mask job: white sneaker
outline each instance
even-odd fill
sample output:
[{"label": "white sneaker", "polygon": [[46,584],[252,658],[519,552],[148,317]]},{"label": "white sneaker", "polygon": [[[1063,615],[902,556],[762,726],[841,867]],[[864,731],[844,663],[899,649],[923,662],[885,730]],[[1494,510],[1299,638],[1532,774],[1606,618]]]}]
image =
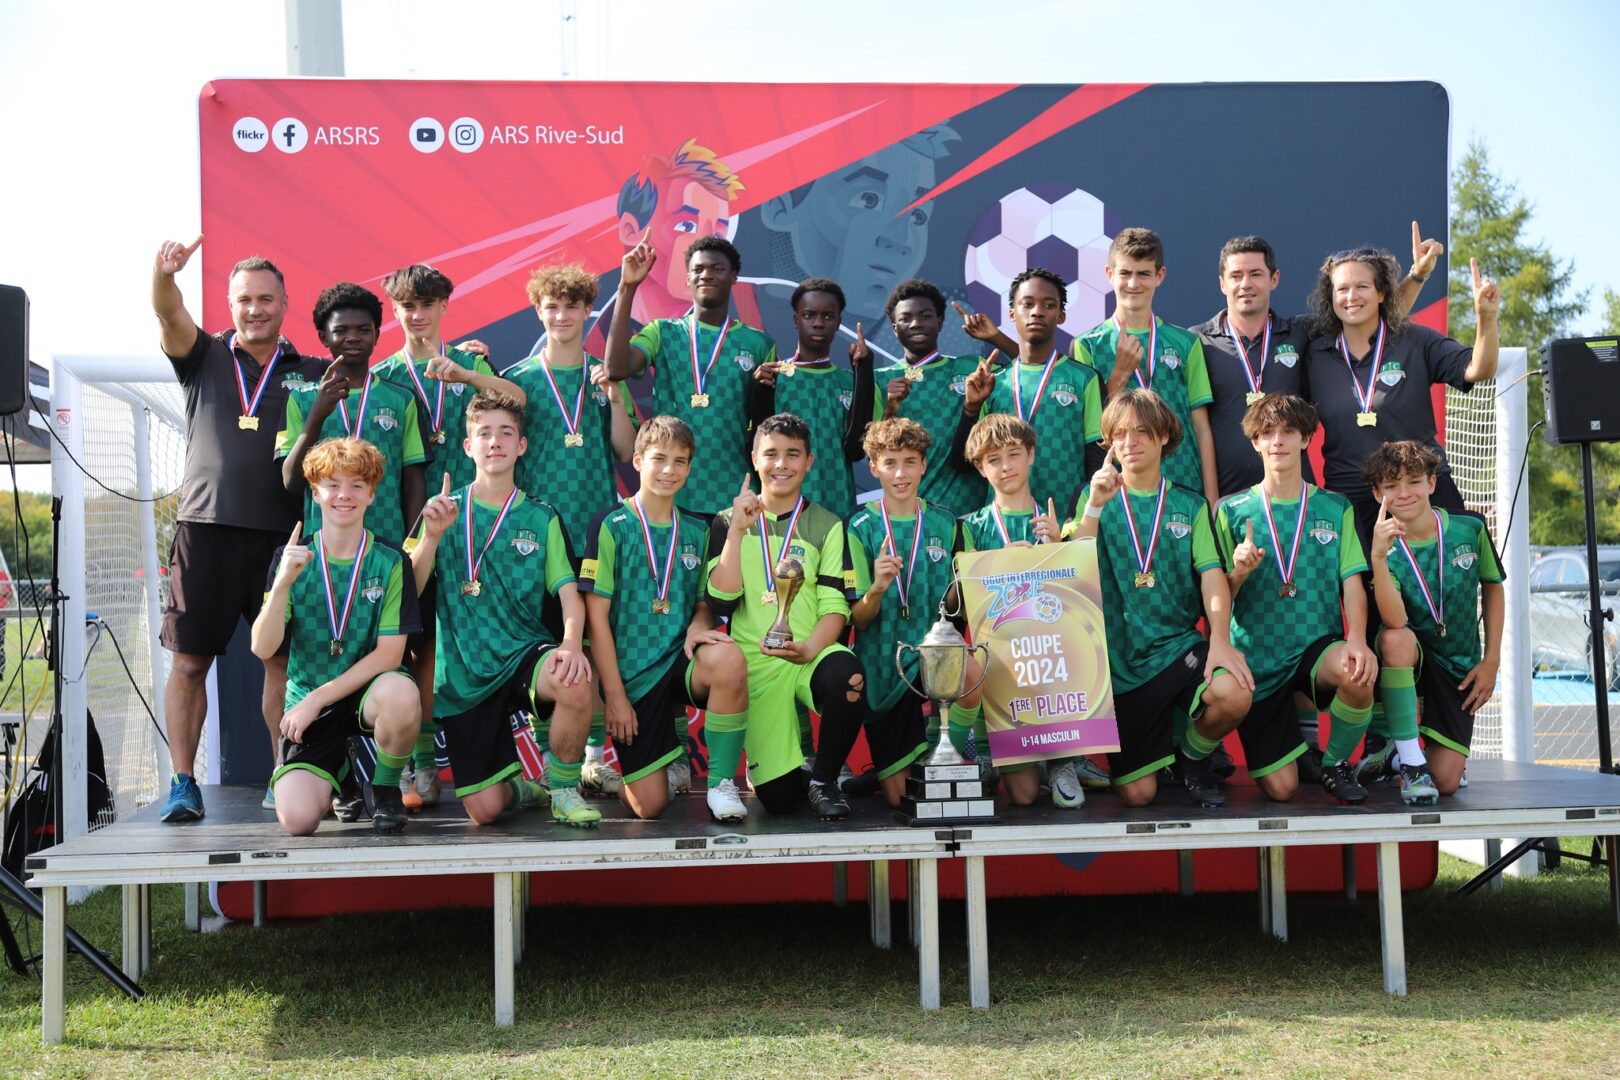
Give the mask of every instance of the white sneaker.
[{"label": "white sneaker", "polygon": [[840,791],[844,791],[847,782],[852,781],[856,778],[850,766],[846,763],[841,767],[836,786]]},{"label": "white sneaker", "polygon": [[607,795],[616,795],[622,787],[622,778],[604,759],[588,756],[582,762],[580,787],[589,793]]},{"label": "white sneaker", "polygon": [[1049,780],[1053,805],[1065,809],[1077,809],[1083,807],[1085,800],[1085,792],[1073,761],[1064,763],[1050,774]]},{"label": "white sneaker", "polygon": [[735,782],[730,779],[725,779],[716,786],[707,790],[707,805],[712,816],[717,820],[723,822],[741,822],[747,819],[746,807],[741,800]]},{"label": "white sneaker", "polygon": [[666,770],[669,797],[673,798],[678,795],[691,792],[691,772],[689,763],[683,758],[671,763]]},{"label": "white sneaker", "polygon": [[1112,780],[1110,775],[1096,764],[1090,757],[1082,757],[1072,762],[1078,781],[1083,788],[1094,790],[1109,790],[1112,786]]}]

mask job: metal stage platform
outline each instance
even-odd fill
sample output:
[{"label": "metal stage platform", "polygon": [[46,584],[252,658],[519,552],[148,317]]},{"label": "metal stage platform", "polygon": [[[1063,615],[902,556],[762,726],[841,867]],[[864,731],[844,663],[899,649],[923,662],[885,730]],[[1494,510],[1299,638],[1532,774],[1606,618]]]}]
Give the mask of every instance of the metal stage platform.
[{"label": "metal stage platform", "polygon": [[402,837],[378,837],[367,824],[325,823],[314,838],[288,838],[258,805],[258,789],[207,788],[208,818],[190,826],[164,826],[154,805],[115,825],[28,858],[29,885],[44,890],[42,1029],[47,1044],[63,1039],[66,893],[70,886],[123,886],[123,968],[137,980],[150,964],[151,884],[438,874],[493,874],[495,1024],[513,1024],[515,964],[522,954],[529,873],[564,870],[816,862],[867,863],[873,942],[891,945],[888,862],[906,862],[910,939],[919,951],[919,1000],[925,1010],[940,1007],[938,860],[965,859],[970,1003],[982,1009],[990,1005],[984,859],[1008,854],[1257,848],[1262,931],[1287,939],[1284,853],[1286,846],[1377,844],[1385,987],[1393,995],[1407,992],[1397,846],[1402,842],[1566,836],[1608,836],[1612,912],[1620,916],[1620,888],[1612,862],[1620,829],[1620,777],[1551,767],[1482,760],[1470,763],[1470,786],[1432,809],[1404,808],[1393,786],[1380,785],[1361,808],[1341,807],[1316,789],[1304,789],[1292,804],[1271,804],[1240,776],[1229,788],[1229,804],[1221,810],[1188,809],[1179,791],[1165,791],[1156,806],[1129,810],[1107,795],[1093,797],[1080,812],[1002,807],[999,824],[914,829],[897,824],[877,798],[857,800],[851,821],[833,826],[805,816],[772,819],[751,802],[749,822],[734,829],[710,821],[702,797],[683,797],[657,822],[638,822],[612,803],[600,829],[581,831],[554,825],[543,811],[480,830],[465,822],[453,802],[417,818]]}]

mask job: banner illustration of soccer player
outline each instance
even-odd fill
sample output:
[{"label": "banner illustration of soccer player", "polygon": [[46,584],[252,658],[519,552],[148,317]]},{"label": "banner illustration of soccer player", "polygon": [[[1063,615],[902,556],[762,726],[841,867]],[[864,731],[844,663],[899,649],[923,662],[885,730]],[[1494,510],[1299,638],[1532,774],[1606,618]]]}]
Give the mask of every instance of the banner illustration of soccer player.
[{"label": "banner illustration of soccer player", "polygon": [[1001,766],[1119,749],[1107,655],[1095,544],[1066,543],[961,554],[956,561],[973,642],[990,647],[982,699],[992,761]]}]

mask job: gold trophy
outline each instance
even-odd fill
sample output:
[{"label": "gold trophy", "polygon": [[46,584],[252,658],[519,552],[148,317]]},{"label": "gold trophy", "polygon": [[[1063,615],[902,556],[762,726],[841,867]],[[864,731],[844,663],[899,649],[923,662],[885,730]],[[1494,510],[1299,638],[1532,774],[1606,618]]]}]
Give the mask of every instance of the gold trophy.
[{"label": "gold trophy", "polygon": [[789,621],[789,612],[793,600],[804,584],[806,576],[802,561],[792,557],[784,557],[776,565],[773,576],[775,588],[774,592],[766,591],[764,601],[778,607],[777,618],[761,640],[761,647],[768,649],[781,649],[794,640]]},{"label": "gold trophy", "polygon": [[[966,762],[949,738],[947,721],[950,705],[978,689],[988,672],[989,652],[987,643],[970,647],[948,618],[942,602],[939,619],[917,646],[898,642],[895,657],[901,679],[913,691],[933,702],[940,729],[939,743],[926,762],[914,765],[899,815],[911,824],[924,825],[994,820],[994,800],[985,791],[978,764]],[[913,686],[907,678],[901,661],[908,650],[917,654],[921,687]],[[979,683],[968,687],[968,658],[971,653],[981,653]]]}]

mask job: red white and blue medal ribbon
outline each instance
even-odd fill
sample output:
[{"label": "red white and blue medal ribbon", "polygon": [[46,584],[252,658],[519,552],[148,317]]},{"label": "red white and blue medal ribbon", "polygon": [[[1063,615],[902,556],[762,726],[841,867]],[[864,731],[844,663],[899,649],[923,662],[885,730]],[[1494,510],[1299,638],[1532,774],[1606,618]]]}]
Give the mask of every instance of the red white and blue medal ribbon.
[{"label": "red white and blue medal ribbon", "polygon": [[1139,588],[1152,588],[1156,582],[1152,567],[1160,532],[1166,499],[1167,485],[1165,479],[1161,477],[1157,495],[1152,527],[1145,551],[1131,511],[1128,494],[1124,485],[1120,485],[1119,496],[1138,568],[1135,578],[1135,586]]},{"label": "red white and blue medal ribbon", "polygon": [[1302,538],[1304,534],[1308,503],[1312,487],[1307,484],[1303,486],[1292,544],[1286,563],[1281,560],[1282,544],[1278,532],[1270,500],[1262,488],[1260,492],[1264,514],[1273,544],[1273,551],[1277,553],[1279,572],[1282,582],[1279,594],[1285,597],[1294,597],[1299,589],[1293,580]]},{"label": "red white and blue medal ribbon", "polygon": [[1241,336],[1232,326],[1229,319],[1226,324],[1229,337],[1237,351],[1251,396],[1263,394],[1261,387],[1266,366],[1270,355],[1272,332],[1272,320],[1269,312],[1265,323],[1258,371],[1252,367]]},{"label": "red white and blue medal ribbon", "polygon": [[[767,521],[768,515],[762,510],[758,522],[761,539],[761,547],[764,572],[766,603],[772,604],[776,603],[775,567],[776,559],[772,556],[770,548],[770,529]],[[788,521],[782,544],[779,551],[785,556],[789,549],[799,515],[806,504],[805,499],[801,495]]]},{"label": "red white and blue medal ribbon", "polygon": [[572,446],[583,445],[583,438],[579,433],[586,387],[589,382],[588,369],[588,359],[582,364],[580,386],[572,417],[570,416],[558,386],[551,372],[546,349],[542,351],[539,358],[541,368],[563,420],[566,430],[565,445]]},{"label": "red white and blue medal ribbon", "polygon": [[[415,370],[414,363],[407,350],[402,350],[401,354],[404,366],[425,408],[429,411],[431,431],[434,436],[438,436],[443,430],[442,421],[447,383],[442,379],[434,380],[438,383],[436,400],[431,400],[423,382]],[[446,356],[441,342],[439,354],[441,358]],[[441,441],[435,437],[434,442]]]},{"label": "red white and blue medal ribbon", "polygon": [[373,375],[368,370],[362,390],[356,417],[351,425],[347,404],[347,395],[337,403],[337,407],[340,412],[345,434],[352,437],[360,438],[368,406],[369,398],[373,384]]},{"label": "red white and blue medal ribbon", "polygon": [[[898,574],[894,582],[900,597],[902,618],[909,618],[909,599],[918,553],[922,546],[921,542],[926,505],[920,498],[917,504],[913,539],[907,568],[903,584]],[[879,499],[879,507],[885,530],[885,543],[891,554],[899,558],[892,522],[886,507],[886,500]]]},{"label": "red white and blue medal ribbon", "polygon": [[367,552],[371,535],[369,531],[364,531],[353,561],[347,592],[341,611],[338,609],[330,564],[325,551],[323,534],[317,533],[315,544],[316,552],[321,572],[332,637],[330,644],[331,656],[341,655],[344,643],[343,639],[352,611],[362,573],[363,561]]},{"label": "red white and blue medal ribbon", "polygon": [[471,484],[465,489],[463,510],[465,519],[464,532],[465,559],[467,574],[462,590],[470,595],[477,595],[480,590],[479,575],[482,562],[510,511],[519,493],[516,487],[509,493],[476,557],[474,555],[474,530],[475,502]]},{"label": "red white and blue medal ribbon", "polygon": [[[990,508],[994,523],[1005,546],[1009,546],[1014,542],[998,507],[992,501]],[[1033,516],[1030,523],[1033,525]]]},{"label": "red white and blue medal ribbon", "polygon": [[1372,402],[1384,350],[1386,337],[1386,323],[1380,319],[1373,357],[1365,388],[1358,383],[1348,345],[1343,331],[1338,337],[1337,345],[1346,364],[1352,389],[1359,407],[1358,423],[1363,423],[1361,417],[1375,417]]},{"label": "red white and blue medal ribbon", "polygon": [[656,597],[652,606],[656,614],[667,614],[669,610],[668,597],[680,528],[679,508],[673,507],[670,535],[663,571],[658,566],[650,523],[637,495],[632,498],[632,505],[640,525],[651,574],[656,590]]},{"label": "red white and blue medal ribbon", "polygon": [[699,353],[699,323],[695,310],[688,317],[690,355],[695,393],[695,397],[706,397],[706,380],[719,358],[729,330],[730,322],[725,323],[720,329],[707,366],[700,368]]},{"label": "red white and blue medal ribbon", "polygon": [[238,427],[247,430],[258,430],[257,410],[266,389],[271,383],[274,369],[281,355],[281,346],[278,340],[275,352],[262,371],[257,387],[251,396],[247,393],[245,377],[236,354],[236,335],[233,331],[226,346],[232,358],[241,407],[241,414]]},{"label": "red white and blue medal ribbon", "polygon": [[[1145,380],[1140,368],[1132,372],[1138,387],[1151,389],[1156,372],[1157,356],[1157,320],[1155,316],[1150,323],[1145,363],[1147,374]],[[1124,337],[1128,332],[1124,327],[1117,311],[1113,319],[1119,337]]]},{"label": "red white and blue medal ribbon", "polygon": [[941,357],[941,351],[936,349],[929,354],[913,363],[902,360],[903,372],[905,378],[909,381],[920,381],[924,376],[924,367]]},{"label": "red white and blue medal ribbon", "polygon": [[1060,354],[1055,348],[1046,363],[1027,415],[1022,407],[1021,378],[1017,363],[1013,366],[1011,382],[1016,414],[1020,420],[1031,422],[1044,396],[1047,386]]},{"label": "red white and blue medal ribbon", "polygon": [[1441,513],[1438,509],[1430,508],[1435,520],[1437,532],[1437,587],[1431,590],[1411,548],[1403,537],[1397,539],[1397,543],[1408,560],[1431,616],[1438,629],[1438,635],[1445,638],[1447,631],[1444,615],[1444,567],[1446,562],[1445,547],[1445,529]]}]

